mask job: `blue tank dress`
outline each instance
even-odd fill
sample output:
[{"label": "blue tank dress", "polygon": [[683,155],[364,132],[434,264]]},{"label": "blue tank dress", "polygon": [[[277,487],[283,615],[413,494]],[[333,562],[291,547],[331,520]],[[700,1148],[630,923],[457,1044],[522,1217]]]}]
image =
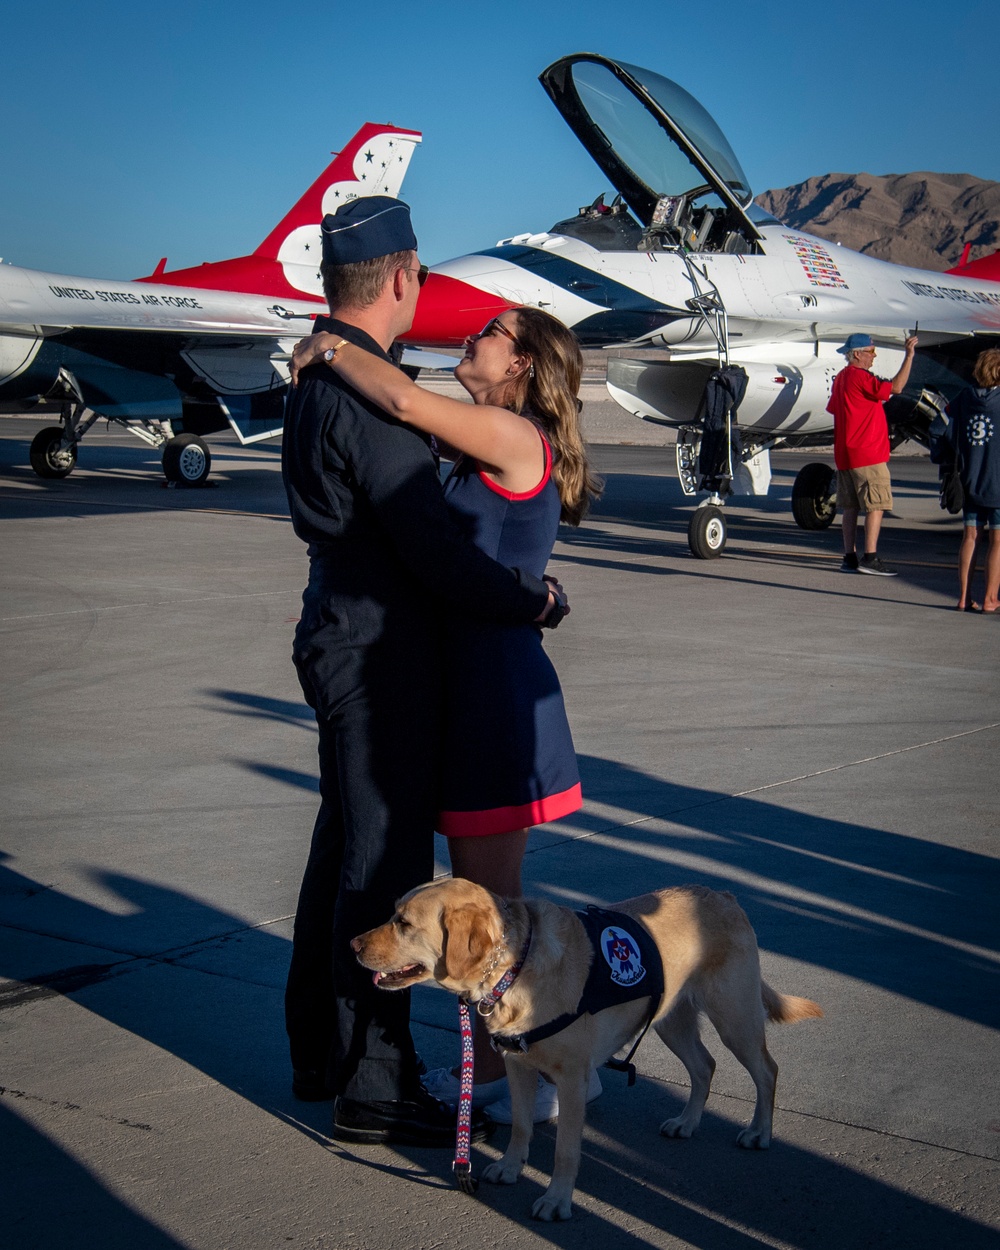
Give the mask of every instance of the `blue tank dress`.
[{"label": "blue tank dress", "polygon": [[[559,818],[581,808],[582,798],[576,756],[557,675],[543,648],[541,631],[533,625],[504,625],[467,619],[448,625],[444,754],[438,831],[448,836],[482,836],[517,830]],[[518,494],[504,490],[480,472],[477,463],[467,456],[457,462],[445,485],[446,498],[478,547],[500,563],[543,575],[556,538],[560,512],[559,494],[551,475],[552,451],[544,437],[545,473],[535,489]]]}]

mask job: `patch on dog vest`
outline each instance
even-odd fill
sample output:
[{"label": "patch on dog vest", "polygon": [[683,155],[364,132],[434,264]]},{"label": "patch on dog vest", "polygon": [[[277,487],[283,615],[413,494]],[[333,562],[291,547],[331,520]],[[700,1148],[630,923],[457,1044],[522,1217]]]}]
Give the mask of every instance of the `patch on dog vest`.
[{"label": "patch on dog vest", "polygon": [[659,998],[663,992],[662,962],[655,944],[646,929],[630,915],[591,906],[577,913],[595,950],[588,977],[577,1011],[594,1013],[614,1004],[646,997]]},{"label": "patch on dog vest", "polygon": [[624,986],[636,984],[645,977],[646,971],[642,964],[638,946],[625,928],[608,927],[603,930],[600,939],[600,950],[611,970],[611,980],[617,984]]}]

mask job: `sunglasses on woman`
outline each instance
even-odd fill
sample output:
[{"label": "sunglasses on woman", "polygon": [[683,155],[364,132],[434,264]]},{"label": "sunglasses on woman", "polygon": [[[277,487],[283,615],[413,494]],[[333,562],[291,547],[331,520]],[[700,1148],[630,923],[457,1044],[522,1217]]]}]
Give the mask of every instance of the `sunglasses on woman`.
[{"label": "sunglasses on woman", "polygon": [[520,351],[524,350],[518,339],[500,320],[499,315],[490,320],[479,333],[468,336],[473,341],[498,333],[510,340]]}]

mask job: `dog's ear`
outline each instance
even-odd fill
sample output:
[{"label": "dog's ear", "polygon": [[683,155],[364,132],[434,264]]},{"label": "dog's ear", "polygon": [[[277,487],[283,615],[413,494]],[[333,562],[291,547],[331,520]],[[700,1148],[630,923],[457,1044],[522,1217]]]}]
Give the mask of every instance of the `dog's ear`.
[{"label": "dog's ear", "polygon": [[466,904],[446,910],[444,918],[445,944],[444,955],[446,971],[451,980],[466,981],[485,959],[494,943],[488,916],[480,905]]}]

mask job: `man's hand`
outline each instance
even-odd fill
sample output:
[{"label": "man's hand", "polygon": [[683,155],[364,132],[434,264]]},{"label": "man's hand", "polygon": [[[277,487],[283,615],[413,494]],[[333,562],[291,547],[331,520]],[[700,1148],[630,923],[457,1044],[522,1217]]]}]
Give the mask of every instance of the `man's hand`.
[{"label": "man's hand", "polygon": [[293,386],[297,386],[299,373],[305,368],[322,358],[324,352],[335,347],[340,341],[337,336],[326,332],[320,332],[312,335],[300,341],[294,349],[290,363],[291,381]]},{"label": "man's hand", "polygon": [[918,340],[917,335],[911,335],[906,338],[904,359],[897,374],[891,381],[892,394],[897,395],[903,391],[908,382]]}]

